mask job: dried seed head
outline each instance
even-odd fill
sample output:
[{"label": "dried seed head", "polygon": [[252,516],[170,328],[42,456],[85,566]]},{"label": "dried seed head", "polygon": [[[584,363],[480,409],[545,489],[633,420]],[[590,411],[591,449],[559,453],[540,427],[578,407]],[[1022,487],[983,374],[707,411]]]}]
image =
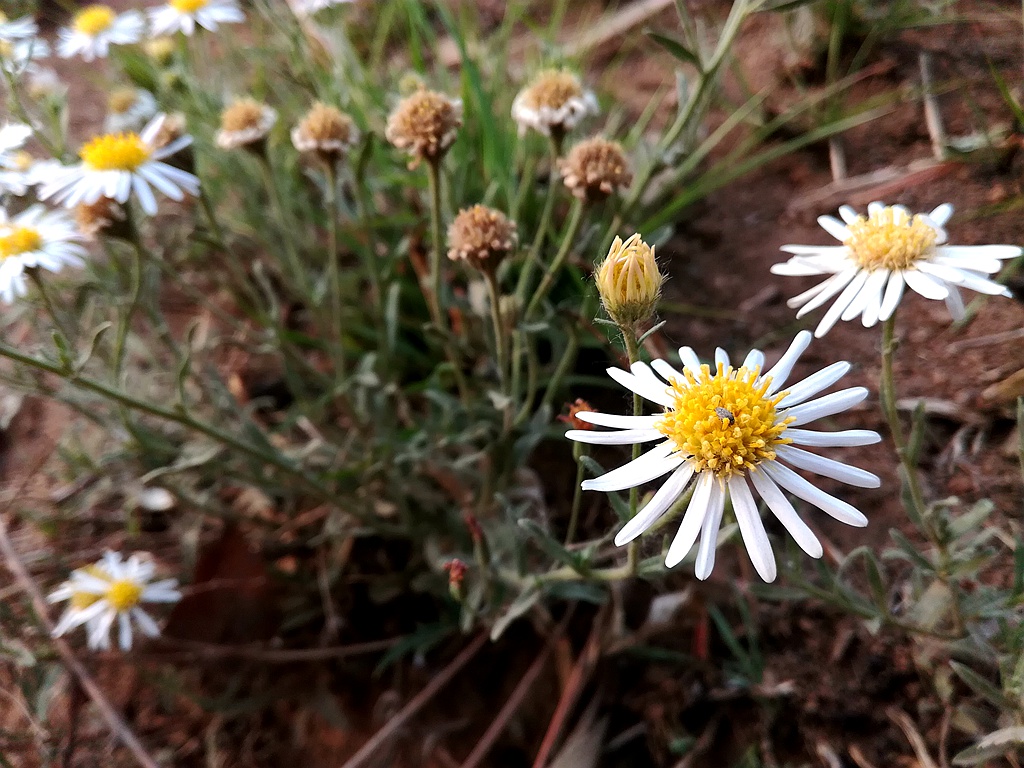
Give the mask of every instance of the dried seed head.
[{"label": "dried seed head", "polygon": [[512,117],[518,123],[521,133],[531,127],[544,135],[563,134],[571,130],[587,115],[599,111],[594,93],[584,90],[577,75],[566,69],[550,69],[540,72],[516,97],[512,106]]},{"label": "dried seed head", "polygon": [[216,138],[217,145],[224,149],[231,149],[255,144],[264,140],[276,122],[277,114],[274,109],[263,103],[248,97],[244,97],[236,100],[221,112],[220,129]]},{"label": "dried seed head", "polygon": [[185,135],[186,131],[186,119],[183,113],[165,114],[151,142],[154,149],[161,149]]},{"label": "dried seed head", "polygon": [[89,204],[82,203],[74,208],[74,217],[79,230],[87,239],[94,240],[101,235],[106,235],[126,239],[128,232],[128,227],[125,213],[120,205],[110,198],[100,197],[96,202]]},{"label": "dried seed head", "polygon": [[318,102],[310,109],[291,133],[293,144],[301,152],[314,152],[327,162],[332,162],[342,158],[359,139],[359,134],[351,118],[334,107]]},{"label": "dried seed head", "polygon": [[559,166],[565,185],[576,197],[592,201],[605,199],[615,191],[628,187],[632,180],[630,164],[620,144],[594,136],[575,145],[564,159],[559,160]]},{"label": "dried seed head", "polygon": [[661,288],[664,278],[658,269],[653,248],[644,242],[637,233],[624,242],[616,236],[607,256],[598,269],[596,277],[597,286],[604,306],[610,318],[621,327],[635,328],[641,323],[648,321],[654,315],[661,292]]},{"label": "dried seed head", "polygon": [[465,260],[481,271],[493,271],[503,258],[516,248],[517,240],[517,225],[499,211],[482,205],[475,205],[469,208],[461,210],[448,228],[449,258],[453,260]]},{"label": "dried seed head", "polygon": [[462,105],[461,101],[433,91],[423,89],[401,100],[389,117],[385,133],[387,139],[395,146],[408,152],[413,157],[409,167],[414,167],[422,160],[433,161],[442,157],[454,141],[458,130],[462,123]]}]

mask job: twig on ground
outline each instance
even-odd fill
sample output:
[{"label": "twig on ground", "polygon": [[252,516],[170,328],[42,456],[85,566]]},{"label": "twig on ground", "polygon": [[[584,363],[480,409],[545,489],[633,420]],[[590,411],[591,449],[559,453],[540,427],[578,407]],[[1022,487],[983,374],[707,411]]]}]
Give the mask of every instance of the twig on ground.
[{"label": "twig on ground", "polygon": [[922,86],[922,94],[926,126],[931,140],[932,151],[936,160],[941,161],[945,158],[947,139],[937,98],[934,89],[931,53],[922,50],[919,55],[919,64]]},{"label": "twig on ground", "polygon": [[[65,641],[60,638],[53,638],[52,644],[60,659],[92,701],[113,734],[144,768],[158,768],[158,764],[149,754],[123,717],[118,713],[104,693]],[[40,590],[27,571],[12,543],[4,513],[0,513],[0,549],[7,567],[31,602],[33,609],[49,635],[55,627],[49,617],[47,604]]]},{"label": "twig on ground", "polygon": [[852,761],[860,768],[878,768],[874,764],[869,761],[858,745],[850,745],[848,748],[848,753]]},{"label": "twig on ground", "polygon": [[381,747],[400,729],[456,675],[476,654],[488,640],[489,633],[485,631],[480,634],[393,717],[366,742],[361,749],[344,764],[341,768],[355,768],[364,764],[368,758],[378,753]]},{"label": "twig on ground", "polygon": [[888,718],[893,722],[904,732],[914,751],[917,759],[922,768],[938,768],[937,764],[929,754],[925,740],[909,716],[898,707],[890,706],[885,711]]}]

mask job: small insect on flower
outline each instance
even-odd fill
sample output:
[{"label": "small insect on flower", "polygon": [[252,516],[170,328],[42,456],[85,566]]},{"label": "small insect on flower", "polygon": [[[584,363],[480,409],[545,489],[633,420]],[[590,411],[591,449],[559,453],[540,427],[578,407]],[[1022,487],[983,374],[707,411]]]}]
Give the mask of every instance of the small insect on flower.
[{"label": "small insect on flower", "polygon": [[597,269],[596,282],[603,305],[610,318],[621,327],[635,328],[639,324],[647,321],[655,314],[664,278],[657,266],[654,249],[643,241],[638,233],[623,242],[620,237],[615,238],[607,256]]},{"label": "small insect on flower", "polygon": [[216,143],[221,149],[254,148],[264,142],[277,120],[277,112],[272,107],[249,97],[242,97],[234,101],[221,112],[219,130],[216,137]]},{"label": "small insect on flower", "polygon": [[152,35],[156,37],[173,34],[180,31],[187,36],[194,35],[197,25],[211,32],[216,32],[221,24],[242,23],[246,18],[235,0],[168,0],[167,4],[149,10],[152,27]]},{"label": "small insect on flower", "polygon": [[92,61],[97,58],[105,58],[108,54],[111,45],[128,45],[138,43],[145,33],[145,19],[141,12],[133,10],[118,14],[110,7],[102,4],[88,5],[74,16],[71,26],[60,30],[57,51],[62,58],[69,58],[79,56],[86,61]]},{"label": "small insect on flower", "polygon": [[556,68],[539,72],[518,94],[513,101],[511,114],[518,126],[521,135],[531,128],[545,135],[563,136],[574,128],[587,116],[599,112],[597,100],[592,92],[584,89],[578,76],[569,70]]},{"label": "small insect on flower", "polygon": [[87,251],[81,244],[83,237],[70,216],[60,210],[47,210],[43,205],[35,205],[11,218],[0,208],[0,297],[8,304],[27,293],[26,271],[39,268],[55,273],[67,266],[83,266]]},{"label": "small insect on flower", "polygon": [[1021,255],[1021,248],[1009,245],[946,246],[947,234],[944,227],[954,211],[950,204],[940,205],[929,213],[911,214],[906,208],[874,202],[869,205],[867,216],[859,215],[848,205],[838,209],[843,221],[830,216],[819,216],[818,223],[842,244],[838,246],[783,245],[781,250],[794,255],[786,262],[774,265],[770,270],[775,274],[794,276],[831,275],[827,280],[786,302],[802,317],[838,295],[814,332],[819,337],[825,335],[838,320],[848,321],[860,316],[865,328],[887,320],[895,312],[906,286],[928,299],[945,300],[954,318],[960,319],[964,310],[959,287],[991,295],[1010,295],[1008,289],[985,276],[999,272],[1003,261]]},{"label": "small insect on flower", "polygon": [[319,102],[313,106],[293,129],[291,135],[293,144],[298,151],[316,155],[322,162],[332,165],[342,160],[359,141],[359,133],[351,117],[332,106]]},{"label": "small insect on flower", "polygon": [[385,132],[386,139],[396,147],[406,151],[412,158],[409,167],[414,168],[423,160],[436,163],[443,157],[453,143],[462,124],[463,109],[461,100],[451,98],[443,94],[423,88],[402,99],[389,116]]},{"label": "small insect on flower", "polygon": [[199,178],[162,161],[191,144],[191,136],[185,135],[158,149],[154,142],[162,127],[165,115],[156,116],[140,133],[128,132],[95,136],[82,147],[79,153],[81,162],[65,168],[38,191],[41,200],[52,198],[72,209],[80,203],[92,204],[102,197],[108,197],[124,204],[134,194],[146,214],[155,215],[158,209],[153,187],[174,200],[182,200],[186,194],[193,196],[199,193]]},{"label": "small insect on flower", "polygon": [[566,187],[577,197],[589,201],[599,201],[607,198],[616,191],[627,188],[632,183],[632,174],[629,162],[620,144],[598,137],[594,137],[580,142],[573,146],[565,158],[559,160],[558,165]]},{"label": "small insect on flower", "polygon": [[478,270],[485,272],[493,272],[504,258],[515,250],[517,243],[517,226],[500,211],[478,204],[466,209],[461,210],[452,222],[448,230],[449,258],[454,261],[464,260]]},{"label": "small insect on flower", "polygon": [[796,361],[810,343],[811,334],[803,330],[773,367],[763,374],[764,354],[753,349],[736,369],[723,349],[716,350],[714,366],[702,364],[689,346],[678,350],[684,367],[680,371],[664,360],[634,363],[629,372],[610,367],[608,375],[628,389],[663,408],[659,415],[623,416],[591,412],[576,413],[576,419],[619,431],[570,430],[565,436],[577,442],[618,445],[655,442],[655,446],[635,460],[582,484],[584,490],[616,491],[636,487],[666,475],[670,475],[647,504],[619,532],[614,540],[619,547],[639,537],[668,512],[694,480],[692,496],[667,554],[666,565],[671,568],[681,562],[699,538],[695,575],[705,580],[714,567],[716,541],[727,497],[731,499],[744,545],[757,572],[766,582],[776,579],[776,562],[751,490],[751,485],[807,555],[818,558],[823,548],[809,527],[801,520],[783,490],[815,506],[841,522],[860,527],[868,523],[864,515],[849,504],[818,489],[783,463],[859,487],[878,488],[880,479],[868,472],[810,452],[796,446],[825,447],[860,446],[880,442],[879,434],[868,430],[821,432],[797,428],[806,423],[845,411],[868,397],[867,388],[855,387],[812,399],[839,380],[850,368],[849,362],[836,362],[785,389]]},{"label": "small insect on flower", "polygon": [[145,636],[156,637],[160,634],[159,627],[150,615],[140,606],[144,603],[176,603],[181,597],[176,578],[153,582],[155,567],[152,561],[134,553],[125,561],[120,554],[108,551],[101,560],[92,565],[73,571],[69,578],[47,597],[50,603],[69,602],[68,606],[54,629],[53,636],[60,636],[79,626],[86,625],[88,646],[96,651],[110,649],[110,631],[116,621],[118,625],[118,645],[122,651],[130,650],[133,643],[133,628],[137,627]]}]

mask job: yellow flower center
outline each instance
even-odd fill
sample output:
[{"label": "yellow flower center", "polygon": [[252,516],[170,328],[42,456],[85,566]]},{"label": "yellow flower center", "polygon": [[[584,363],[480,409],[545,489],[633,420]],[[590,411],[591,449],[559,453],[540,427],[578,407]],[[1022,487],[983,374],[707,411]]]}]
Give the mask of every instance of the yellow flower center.
[{"label": "yellow flower center", "polygon": [[35,158],[28,152],[23,150],[19,150],[11,155],[11,160],[14,168],[23,172],[28,171],[35,162]]},{"label": "yellow flower center", "polygon": [[38,230],[26,227],[11,227],[0,231],[0,260],[37,250],[42,244],[43,240]]},{"label": "yellow flower center", "polygon": [[112,582],[105,596],[107,600],[116,611],[120,612],[128,610],[139,604],[143,589],[140,585],[130,580],[123,579]]},{"label": "yellow flower center", "polygon": [[886,207],[866,217],[860,215],[855,222],[847,225],[850,235],[843,243],[850,249],[854,259],[861,268],[869,270],[887,269],[894,270],[908,269],[933,250],[939,233],[919,215],[908,216],[904,210],[891,207]]},{"label": "yellow flower center", "polygon": [[108,98],[108,107],[109,111],[115,114],[122,115],[128,112],[136,102],[137,98],[137,92],[130,88],[119,89],[111,93]]},{"label": "yellow flower center", "polygon": [[110,28],[116,17],[115,12],[107,6],[98,4],[86,7],[75,16],[74,26],[77,31],[90,36],[94,36]]},{"label": "yellow flower center", "polygon": [[[79,610],[85,609],[99,600],[101,596],[94,593],[88,592],[73,592],[70,602],[72,607]],[[109,581],[109,577],[106,571],[100,566],[95,564],[84,567],[82,570],[90,575],[105,581]]]},{"label": "yellow flower center", "polygon": [[136,133],[121,133],[119,134],[108,134],[92,138],[80,151],[81,160],[91,169],[98,171],[116,170],[133,171],[149,159],[151,150]]},{"label": "yellow flower center", "polygon": [[170,5],[181,13],[192,14],[204,7],[208,4],[209,0],[169,0]]},{"label": "yellow flower center", "polygon": [[750,369],[743,367],[737,370],[718,364],[716,374],[712,375],[709,365],[703,365],[699,376],[695,377],[690,371],[685,371],[685,380],[672,379],[671,389],[675,402],[654,426],[673,443],[676,451],[690,458],[697,472],[712,471],[725,480],[734,473],[743,473],[763,461],[775,459],[775,446],[791,442],[782,436],[790,419],[776,420],[776,406],[787,392],[782,392],[771,396],[765,395],[771,380],[757,381],[761,368]]},{"label": "yellow flower center", "polygon": [[541,73],[537,76],[523,94],[523,100],[526,106],[533,109],[545,107],[552,109],[559,109],[571,99],[581,97],[583,93],[579,80],[573,73],[565,70],[549,70]]}]

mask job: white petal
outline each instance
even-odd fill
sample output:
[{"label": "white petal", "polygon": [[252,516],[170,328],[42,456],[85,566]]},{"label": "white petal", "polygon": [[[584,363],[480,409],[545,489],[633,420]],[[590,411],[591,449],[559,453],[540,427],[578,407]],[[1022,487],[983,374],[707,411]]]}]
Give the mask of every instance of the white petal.
[{"label": "white petal", "polygon": [[617,368],[609,368],[607,372],[611,378],[624,387],[646,399],[663,406],[672,406],[675,400],[667,391],[667,385],[655,386],[645,379],[639,378],[633,374]]},{"label": "white petal", "polygon": [[666,361],[661,359],[656,359],[651,361],[651,367],[661,376],[668,381],[675,380],[682,382],[686,380],[684,375],[673,366]]},{"label": "white petal", "polygon": [[669,510],[686,488],[694,472],[692,464],[687,463],[677,469],[656,492],[645,506],[638,512],[636,516],[627,522],[615,537],[615,546],[623,546],[639,536],[648,529],[664,514]]},{"label": "white petal", "polygon": [[787,244],[779,247],[781,251],[795,255],[801,256],[810,255],[816,255],[830,258],[834,258],[838,256],[844,256],[850,252],[846,245],[832,246],[803,245],[793,244]]},{"label": "white petal", "polygon": [[135,620],[143,634],[152,637],[157,637],[160,633],[159,627],[149,614],[140,608],[132,608],[131,615]]},{"label": "white petal", "polygon": [[959,289],[955,286],[951,286],[949,294],[945,299],[945,303],[952,318],[955,322],[961,321],[966,315],[964,303]]},{"label": "white petal", "polygon": [[836,392],[780,412],[777,419],[794,417],[794,421],[790,422],[788,426],[799,426],[821,418],[842,412],[863,401],[870,394],[865,387],[853,387]]},{"label": "white petal", "polygon": [[988,274],[995,274],[1004,266],[1002,261],[996,258],[975,257],[965,258],[952,257],[944,255],[940,251],[929,260],[930,263],[960,269],[967,269]]},{"label": "white petal", "polygon": [[132,645],[132,634],[129,616],[127,613],[121,613],[118,615],[119,631],[119,644],[122,651],[126,652],[130,650]]},{"label": "white petal", "polygon": [[904,284],[903,271],[896,270],[890,274],[879,312],[879,320],[884,321],[889,319],[897,307],[902,296]]},{"label": "white petal", "polygon": [[825,314],[814,332],[815,337],[821,338],[833,327],[850,304],[858,295],[869,277],[870,273],[862,270],[854,278],[841,293]]},{"label": "white petal", "polygon": [[762,376],[761,380],[771,377],[771,383],[767,389],[765,394],[770,395],[780,390],[788,379],[796,362],[810,344],[813,336],[807,331],[800,331],[794,338],[793,342],[775,365]]},{"label": "white petal", "polygon": [[881,307],[882,299],[889,278],[890,270],[886,269],[879,269],[872,273],[864,290],[867,294],[867,300],[862,311],[862,325],[867,329],[877,324]]},{"label": "white petal", "polygon": [[926,298],[937,300],[944,300],[948,294],[948,289],[939,281],[915,269],[908,269],[903,272],[904,279],[909,287]]},{"label": "white petal", "polygon": [[839,241],[844,242],[849,238],[850,234],[849,230],[843,223],[831,216],[819,216],[817,221],[822,228]]},{"label": "white petal", "polygon": [[824,552],[822,546],[813,532],[799,516],[789,501],[778,487],[767,474],[755,467],[750,471],[749,476],[752,483],[773,513],[805,553],[815,558],[820,558]]},{"label": "white petal", "polygon": [[715,360],[716,366],[720,365],[725,368],[730,366],[730,359],[728,354],[722,347],[717,347],[715,353]]},{"label": "white petal", "polygon": [[628,429],[646,429],[653,428],[656,423],[663,418],[663,414],[658,415],[638,416],[611,414],[606,414],[598,412],[579,412],[574,416],[582,421],[600,426]]},{"label": "white petal", "polygon": [[794,277],[819,275],[824,273],[827,274],[835,270],[824,270],[818,266],[811,262],[796,259],[792,259],[786,262],[772,265],[770,268],[770,273],[782,276],[790,276]]},{"label": "white petal", "polygon": [[695,574],[698,579],[703,580],[707,579],[713,571],[715,561],[719,531],[724,511],[725,497],[725,491],[721,482],[716,481],[711,484],[711,493],[707,505],[707,510],[702,523],[698,548],[695,564]]},{"label": "white petal", "polygon": [[581,486],[583,490],[614,491],[635,487],[661,476],[683,463],[683,457],[676,455],[670,455],[674,449],[674,444],[667,439],[636,459],[597,478],[585,480]]},{"label": "white petal", "polygon": [[971,260],[978,259],[1011,259],[1020,256],[1022,252],[1020,247],[1011,245],[952,246],[945,245],[936,249],[936,254],[943,257]]},{"label": "white petal", "polygon": [[880,479],[874,474],[862,469],[855,467],[784,444],[776,446],[776,451],[779,458],[796,467],[858,487],[867,488],[880,488]]},{"label": "white petal", "polygon": [[788,394],[778,403],[777,408],[785,408],[794,406],[817,394],[838,381],[850,370],[851,366],[848,362],[843,361],[832,364],[788,388]]},{"label": "white petal", "polygon": [[1012,295],[1010,291],[1006,286],[978,275],[962,272],[959,284],[963,287],[972,290],[988,295],[1001,295],[1009,297]]},{"label": "white petal", "polygon": [[742,475],[734,474],[728,481],[729,493],[744,544],[755,569],[764,581],[771,582],[775,580],[777,573],[775,561],[769,540],[755,502],[745,479]]},{"label": "white petal", "polygon": [[851,447],[875,444],[881,441],[881,436],[876,432],[869,430],[847,430],[832,432],[820,432],[791,428],[787,428],[784,435],[792,440],[794,444],[816,447]]},{"label": "white petal", "polygon": [[859,214],[849,205],[843,205],[838,210],[841,217],[846,224],[852,224],[859,218]]},{"label": "white petal", "polygon": [[590,430],[570,430],[565,433],[565,437],[576,442],[591,444],[624,445],[648,442],[666,437],[663,433],[655,429],[632,429],[613,432],[609,432]]},{"label": "white petal", "polygon": [[765,358],[763,353],[759,350],[754,349],[750,351],[744,359],[741,367],[751,370],[755,368],[759,369],[763,368]]},{"label": "white petal", "polygon": [[928,214],[928,218],[940,227],[943,227],[948,221],[952,215],[954,210],[953,206],[947,202],[936,207]]},{"label": "white petal", "polygon": [[701,371],[701,364],[698,357],[692,348],[688,346],[684,346],[679,349],[679,356],[684,365],[684,368],[690,371],[693,375],[698,376]]},{"label": "white petal", "polygon": [[712,490],[712,485],[717,482],[712,472],[705,472],[699,475],[695,488],[680,525],[667,554],[665,563],[668,568],[672,568],[684,559],[699,535],[703,522],[708,511],[708,504]]},{"label": "white petal", "polygon": [[[858,267],[852,267],[834,275],[825,282],[817,295],[801,306],[796,315],[798,319],[816,309],[845,288],[854,280],[861,271]],[[794,308],[793,299],[786,303]]]},{"label": "white petal", "polygon": [[765,462],[760,465],[769,476],[780,486],[794,495],[817,507],[839,521],[855,527],[865,527],[868,522],[864,515],[849,504],[819,489],[792,470],[776,462]]},{"label": "white petal", "polygon": [[877,214],[882,212],[886,207],[884,203],[877,201],[869,203],[867,208],[869,216]]}]

